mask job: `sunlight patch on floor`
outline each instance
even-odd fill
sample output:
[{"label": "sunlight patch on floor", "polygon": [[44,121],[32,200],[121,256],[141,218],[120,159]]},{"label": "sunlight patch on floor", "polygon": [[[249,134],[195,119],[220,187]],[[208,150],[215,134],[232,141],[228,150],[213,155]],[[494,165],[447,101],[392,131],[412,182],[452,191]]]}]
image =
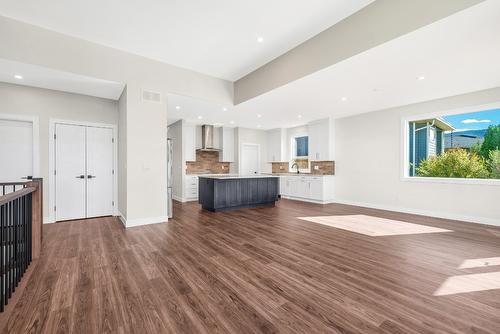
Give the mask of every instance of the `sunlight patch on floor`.
[{"label": "sunlight patch on floor", "polygon": [[491,258],[486,258],[470,259],[464,260],[460,266],[457,268],[461,269],[465,269],[481,267],[496,266],[500,265],[500,257],[489,257]]},{"label": "sunlight patch on floor", "polygon": [[471,292],[483,291],[487,290],[500,289],[500,272],[491,272],[489,273],[484,273],[452,276],[446,279],[446,280],[434,293],[435,296],[439,296]]},{"label": "sunlight patch on floor", "polygon": [[299,219],[311,222],[325,225],[345,230],[370,236],[384,236],[401,235],[448,232],[452,232],[454,231],[429,226],[382,218],[378,217],[363,215],[346,215],[342,216],[329,216],[307,217],[298,217]]}]

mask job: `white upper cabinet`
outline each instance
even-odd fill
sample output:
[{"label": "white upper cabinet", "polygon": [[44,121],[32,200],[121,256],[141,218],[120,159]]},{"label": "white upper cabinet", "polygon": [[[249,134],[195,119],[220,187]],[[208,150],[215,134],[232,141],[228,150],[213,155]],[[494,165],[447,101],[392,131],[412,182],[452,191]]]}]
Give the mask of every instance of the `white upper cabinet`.
[{"label": "white upper cabinet", "polygon": [[334,160],[334,123],[333,119],[328,118],[308,123],[309,149],[309,161],[330,161]]},{"label": "white upper cabinet", "polygon": [[[213,148],[216,149],[222,150],[223,148],[223,127],[214,127],[213,136]],[[222,153],[220,153],[219,160],[221,161]]]},{"label": "white upper cabinet", "polygon": [[284,156],[286,155],[285,151],[286,147],[286,129],[273,129],[267,131],[267,143],[268,141],[267,150],[268,148],[267,161],[270,162],[285,162],[289,160]]},{"label": "white upper cabinet", "polygon": [[183,141],[183,145],[184,157],[185,161],[196,161],[196,125],[183,122],[182,131]]},{"label": "white upper cabinet", "polygon": [[219,154],[219,161],[224,162],[234,162],[234,128],[220,127],[218,133],[218,141],[219,145],[216,147],[222,150]]}]

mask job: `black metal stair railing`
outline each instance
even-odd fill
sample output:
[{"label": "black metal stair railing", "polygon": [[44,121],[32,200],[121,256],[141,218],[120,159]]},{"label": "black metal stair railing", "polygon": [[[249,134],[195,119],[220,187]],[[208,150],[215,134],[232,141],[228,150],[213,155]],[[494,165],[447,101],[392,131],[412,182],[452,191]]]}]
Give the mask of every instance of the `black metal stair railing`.
[{"label": "black metal stair railing", "polygon": [[32,193],[37,189],[34,187],[27,187],[23,185],[21,189],[9,193],[0,197],[0,304],[0,312],[3,312],[4,308],[8,303],[9,299],[23,276],[32,260]]}]

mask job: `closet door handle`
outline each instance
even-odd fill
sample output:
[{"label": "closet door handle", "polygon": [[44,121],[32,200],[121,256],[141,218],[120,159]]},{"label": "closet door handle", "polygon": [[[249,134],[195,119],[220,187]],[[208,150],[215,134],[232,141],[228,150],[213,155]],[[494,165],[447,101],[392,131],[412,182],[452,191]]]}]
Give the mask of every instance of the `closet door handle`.
[{"label": "closet door handle", "polygon": [[87,178],[89,179],[96,178],[96,176],[90,175],[88,175]]},{"label": "closet door handle", "polygon": [[76,176],[76,178],[80,179],[84,179],[86,177],[83,175],[78,175],[80,176]]}]

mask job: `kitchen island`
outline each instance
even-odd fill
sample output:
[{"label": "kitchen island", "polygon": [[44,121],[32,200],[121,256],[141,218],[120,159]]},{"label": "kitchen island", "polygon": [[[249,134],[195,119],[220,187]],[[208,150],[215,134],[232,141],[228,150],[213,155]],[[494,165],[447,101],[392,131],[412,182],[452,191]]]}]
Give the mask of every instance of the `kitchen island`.
[{"label": "kitchen island", "polygon": [[199,176],[199,202],[205,210],[213,211],[213,212],[265,206],[274,206],[278,199],[279,189],[279,177],[268,175],[232,176]]}]

